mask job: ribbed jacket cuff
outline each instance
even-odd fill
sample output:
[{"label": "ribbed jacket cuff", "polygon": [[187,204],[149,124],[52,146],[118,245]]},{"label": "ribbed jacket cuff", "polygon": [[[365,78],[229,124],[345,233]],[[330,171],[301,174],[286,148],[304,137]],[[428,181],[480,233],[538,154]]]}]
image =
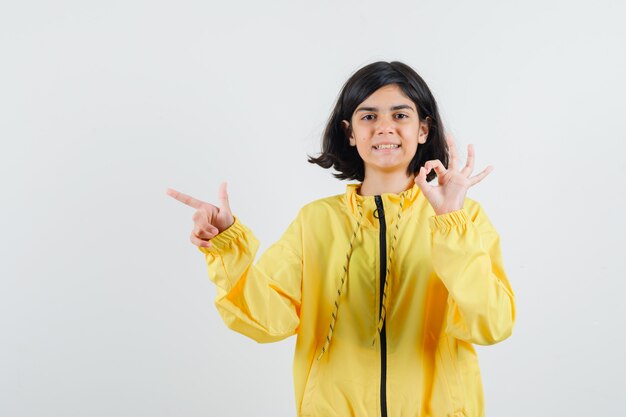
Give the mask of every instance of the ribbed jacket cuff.
[{"label": "ribbed jacket cuff", "polygon": [[471,222],[471,220],[468,214],[464,208],[462,209],[439,215],[436,215],[429,218],[429,223],[432,231],[441,230],[445,230],[456,226],[460,226],[465,224]]},{"label": "ribbed jacket cuff", "polygon": [[232,242],[237,239],[244,237],[245,231],[245,227],[239,220],[237,216],[234,216],[234,223],[229,227],[210,240],[212,247],[207,248],[205,247],[199,247],[200,251],[206,254],[216,254],[229,248]]}]

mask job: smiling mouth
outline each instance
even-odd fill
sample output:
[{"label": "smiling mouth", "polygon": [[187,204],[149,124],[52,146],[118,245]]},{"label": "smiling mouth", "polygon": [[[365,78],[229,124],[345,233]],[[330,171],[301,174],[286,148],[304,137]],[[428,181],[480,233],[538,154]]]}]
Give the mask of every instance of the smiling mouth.
[{"label": "smiling mouth", "polygon": [[401,147],[401,145],[397,144],[380,144],[382,145],[373,146],[373,149],[381,150],[386,149],[393,149]]}]

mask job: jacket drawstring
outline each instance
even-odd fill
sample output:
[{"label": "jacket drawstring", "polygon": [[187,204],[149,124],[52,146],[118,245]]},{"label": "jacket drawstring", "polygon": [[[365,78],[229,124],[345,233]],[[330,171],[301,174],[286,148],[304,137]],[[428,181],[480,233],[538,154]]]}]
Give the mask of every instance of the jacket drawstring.
[{"label": "jacket drawstring", "polygon": [[[339,285],[335,299],[328,332],[321,351],[317,359],[319,361],[329,348],[331,342],[340,302],[342,292],[347,276],[349,262],[352,254],[354,241],[362,224],[363,216],[363,209],[358,199],[356,203],[359,215],[357,222],[357,226],[351,238],[348,251],[346,255],[346,261],[343,267],[343,273]],[[405,192],[401,192],[400,207],[392,240],[390,253],[387,264],[387,270],[385,278],[384,288],[382,296],[383,300],[378,322],[377,331],[380,334],[386,315],[386,305],[388,282],[387,277],[389,274],[392,256],[395,249],[395,244],[397,237],[403,206],[405,196]],[[373,344],[375,343],[376,338],[375,336]]]},{"label": "jacket drawstring", "polygon": [[346,255],[346,261],[343,267],[343,272],[334,302],[334,308],[331,317],[328,333],[320,354],[316,360],[320,360],[330,345],[338,312],[341,295],[344,284],[347,277],[347,273],[350,259],[353,249],[353,244],[358,232],[360,229],[363,217],[363,210],[361,205],[357,200],[357,206],[359,214],[357,222],[357,226],[351,238],[348,251]]}]

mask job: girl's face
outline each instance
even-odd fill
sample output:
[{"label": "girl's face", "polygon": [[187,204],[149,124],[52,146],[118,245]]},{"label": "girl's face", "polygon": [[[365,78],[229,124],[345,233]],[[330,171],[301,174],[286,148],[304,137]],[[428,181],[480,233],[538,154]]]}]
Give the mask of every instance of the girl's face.
[{"label": "girl's face", "polygon": [[425,143],[428,133],[428,127],[426,123],[420,122],[415,103],[403,93],[399,86],[395,84],[389,84],[378,89],[357,107],[350,122],[343,120],[343,128],[353,127],[349,140],[351,146],[356,146],[358,152],[364,163],[366,177],[379,174],[406,173],[407,168],[414,156],[419,145]]}]

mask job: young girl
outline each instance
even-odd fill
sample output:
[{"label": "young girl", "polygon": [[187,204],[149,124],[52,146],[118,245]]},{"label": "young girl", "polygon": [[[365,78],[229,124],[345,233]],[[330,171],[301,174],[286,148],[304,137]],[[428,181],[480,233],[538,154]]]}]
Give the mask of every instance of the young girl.
[{"label": "young girl", "polygon": [[[435,100],[421,76],[401,62],[377,62],[361,68],[344,85],[323,136],[322,153],[308,160],[325,168],[334,167],[336,178],[360,181],[346,186],[346,193],[314,201],[304,206],[279,240],[253,264],[259,244],[252,232],[231,213],[225,183],[220,186],[218,207],[170,189],[167,194],[196,209],[191,240],[205,255],[210,278],[218,286],[216,305],[227,326],[260,342],[273,342],[297,334],[293,371],[298,416],[384,416],[478,417],[484,415],[482,384],[474,344],[487,345],[499,342],[511,334],[515,317],[514,295],[504,271],[498,235],[479,204],[465,197],[468,189],[490,174],[491,166],[473,177],[474,149],[469,145],[467,163],[461,166],[452,140],[446,140]],[[428,184],[435,176],[439,186]]]}]

